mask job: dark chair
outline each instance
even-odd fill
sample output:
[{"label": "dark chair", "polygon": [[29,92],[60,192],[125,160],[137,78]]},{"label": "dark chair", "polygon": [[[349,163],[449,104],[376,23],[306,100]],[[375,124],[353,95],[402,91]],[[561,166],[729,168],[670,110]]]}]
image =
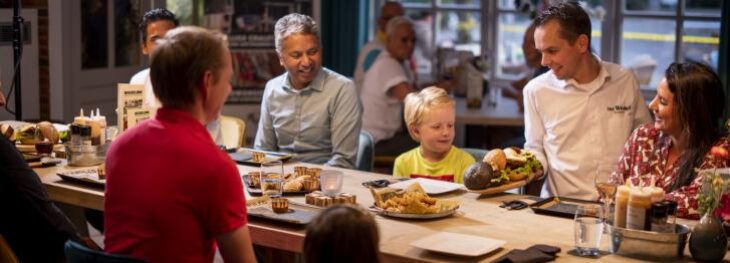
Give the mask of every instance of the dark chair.
[{"label": "dark chair", "polygon": [[484,156],[487,154],[488,150],[472,148],[463,148],[461,149],[468,153],[474,157],[475,161],[479,162],[483,160]]},{"label": "dark chair", "polygon": [[132,258],[127,256],[117,255],[112,254],[101,251],[94,250],[87,247],[71,240],[68,240],[65,244],[64,248],[66,259],[68,263],[90,263],[94,262],[103,263],[143,263],[144,261]]},{"label": "dark chair", "polygon": [[356,160],[356,169],[362,171],[370,172],[373,170],[374,162],[374,143],[371,135],[367,131],[361,130],[359,137],[359,145]]}]

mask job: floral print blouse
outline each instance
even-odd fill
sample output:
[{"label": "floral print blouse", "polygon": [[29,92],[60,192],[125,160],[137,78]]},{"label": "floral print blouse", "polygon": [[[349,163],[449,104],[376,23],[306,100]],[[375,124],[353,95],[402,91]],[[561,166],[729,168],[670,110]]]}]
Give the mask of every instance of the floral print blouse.
[{"label": "floral print blouse", "polygon": [[[653,177],[656,181],[656,186],[665,189],[665,199],[678,202],[677,216],[682,218],[699,219],[698,203],[697,199],[702,183],[703,177],[699,174],[690,184],[670,192],[668,190],[676,179],[679,168],[679,159],[673,163],[667,163],[667,158],[672,142],[670,136],[654,128],[653,123],[647,123],[634,130],[624,147],[623,153],[619,160],[616,172],[612,174],[614,182],[623,183],[628,179],[635,185],[650,185]],[[708,150],[699,168],[700,169],[730,167],[730,158],[719,158],[711,155]],[[730,198],[727,194],[722,197],[722,207],[719,212],[723,217],[730,214],[730,206],[723,204],[730,204]],[[730,150],[730,139],[721,136],[714,145]]]}]

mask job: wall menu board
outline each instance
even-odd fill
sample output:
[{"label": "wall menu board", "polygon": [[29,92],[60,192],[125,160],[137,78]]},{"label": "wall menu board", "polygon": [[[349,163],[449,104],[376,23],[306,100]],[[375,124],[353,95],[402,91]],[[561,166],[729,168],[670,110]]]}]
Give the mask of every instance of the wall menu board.
[{"label": "wall menu board", "polygon": [[279,18],[291,13],[300,13],[312,16],[312,0],[231,0],[232,7],[217,8],[214,0],[209,6],[206,0],[206,13],[215,12],[214,9],[233,11],[230,17],[227,28],[229,43],[233,58],[234,72],[232,83],[234,89],[228,99],[227,104],[256,104],[260,103],[265,83],[272,78],[284,73],[284,68],[280,65],[274,42],[274,25]]}]

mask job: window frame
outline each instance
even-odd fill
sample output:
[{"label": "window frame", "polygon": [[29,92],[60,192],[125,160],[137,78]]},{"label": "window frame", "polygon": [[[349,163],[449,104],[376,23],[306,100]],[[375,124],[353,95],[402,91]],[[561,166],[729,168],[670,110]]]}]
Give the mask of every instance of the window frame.
[{"label": "window frame", "polygon": [[[608,61],[621,65],[622,43],[624,31],[623,26],[625,18],[639,18],[675,20],[674,61],[683,62],[682,43],[684,36],[685,22],[689,21],[696,22],[721,22],[722,17],[721,13],[713,14],[706,14],[687,12],[686,5],[689,0],[677,0],[677,6],[675,11],[643,11],[625,10],[627,0],[609,1],[603,1],[602,5],[606,12],[601,23],[601,44],[600,57]],[[503,14],[519,14],[518,10],[499,8],[499,0],[481,0],[479,7],[466,7],[449,4],[438,4],[439,0],[430,0],[430,2],[422,4],[414,3],[402,3],[406,11],[412,10],[417,11],[427,10],[435,15],[441,11],[460,11],[481,12],[482,20],[480,24],[481,42],[481,52],[494,51],[491,55],[489,79],[500,83],[517,80],[518,76],[506,75],[498,76],[497,72],[498,60],[498,44],[499,16]],[[379,8],[386,0],[374,0],[372,8],[377,12],[372,12],[374,21],[379,15]],[[430,40],[435,48],[437,18],[433,20],[431,27],[433,33]],[[645,95],[652,95],[646,99],[653,98],[655,91],[651,88],[641,90]],[[435,79],[435,67],[430,76]],[[430,60],[435,65],[436,56]]]}]

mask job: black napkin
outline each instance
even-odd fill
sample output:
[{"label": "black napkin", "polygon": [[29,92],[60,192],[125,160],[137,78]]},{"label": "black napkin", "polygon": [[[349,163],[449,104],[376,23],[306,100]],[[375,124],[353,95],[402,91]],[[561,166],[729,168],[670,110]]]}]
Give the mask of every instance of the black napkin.
[{"label": "black napkin", "polygon": [[534,245],[524,250],[518,249],[513,249],[503,256],[491,262],[494,263],[533,263],[546,262],[554,260],[556,256],[556,254],[560,252],[560,248],[552,246],[544,245]]}]

